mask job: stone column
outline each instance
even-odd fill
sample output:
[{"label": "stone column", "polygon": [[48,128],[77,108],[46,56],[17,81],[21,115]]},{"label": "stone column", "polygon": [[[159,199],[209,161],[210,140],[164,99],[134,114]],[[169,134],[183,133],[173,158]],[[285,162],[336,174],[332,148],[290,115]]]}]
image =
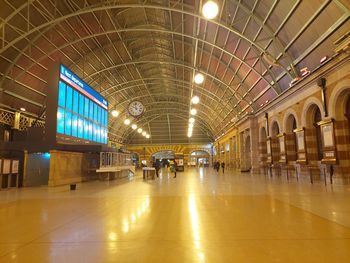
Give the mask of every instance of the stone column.
[{"label": "stone column", "polygon": [[258,142],[259,134],[259,129],[258,122],[256,117],[251,117],[250,122],[250,129],[251,149],[251,171],[254,173],[258,173],[259,171],[259,140]]},{"label": "stone column", "polygon": [[239,152],[240,160],[240,167],[241,169],[245,169],[245,152],[244,141],[245,137],[244,136],[244,132],[240,132],[239,137],[239,142],[240,148],[239,146],[240,150]]}]

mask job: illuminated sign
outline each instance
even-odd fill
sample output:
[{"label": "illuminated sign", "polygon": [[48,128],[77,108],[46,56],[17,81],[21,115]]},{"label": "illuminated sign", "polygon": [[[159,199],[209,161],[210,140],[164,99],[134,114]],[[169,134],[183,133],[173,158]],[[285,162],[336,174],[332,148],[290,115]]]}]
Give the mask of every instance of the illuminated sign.
[{"label": "illuminated sign", "polygon": [[107,110],[108,108],[108,103],[106,99],[101,95],[84,82],[78,77],[63,65],[61,63],[60,68],[60,78],[65,81],[65,82],[71,86],[76,89],[87,97],[89,98],[99,105]]},{"label": "illuminated sign", "polygon": [[64,66],[60,64],[60,79],[58,85],[58,97],[57,120],[57,134],[74,137],[88,141],[106,144],[108,140],[108,104],[107,100]]}]

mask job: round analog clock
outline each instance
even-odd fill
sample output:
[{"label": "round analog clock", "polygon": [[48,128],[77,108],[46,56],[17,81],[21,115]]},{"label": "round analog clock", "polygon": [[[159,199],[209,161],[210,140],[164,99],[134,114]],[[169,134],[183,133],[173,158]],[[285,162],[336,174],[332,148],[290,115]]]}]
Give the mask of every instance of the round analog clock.
[{"label": "round analog clock", "polygon": [[141,115],[144,111],[144,109],[145,109],[143,104],[139,101],[134,101],[129,104],[128,109],[129,114],[133,116],[133,117],[137,117]]}]

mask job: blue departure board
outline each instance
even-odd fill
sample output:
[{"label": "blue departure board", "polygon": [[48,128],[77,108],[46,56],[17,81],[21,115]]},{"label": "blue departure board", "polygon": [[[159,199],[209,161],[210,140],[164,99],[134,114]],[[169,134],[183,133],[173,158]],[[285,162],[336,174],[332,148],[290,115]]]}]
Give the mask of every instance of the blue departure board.
[{"label": "blue departure board", "polygon": [[57,121],[57,127],[56,132],[63,135],[75,137],[83,140],[106,144],[108,140],[108,104],[107,100],[64,66],[60,64],[60,78],[58,86],[58,98]]}]

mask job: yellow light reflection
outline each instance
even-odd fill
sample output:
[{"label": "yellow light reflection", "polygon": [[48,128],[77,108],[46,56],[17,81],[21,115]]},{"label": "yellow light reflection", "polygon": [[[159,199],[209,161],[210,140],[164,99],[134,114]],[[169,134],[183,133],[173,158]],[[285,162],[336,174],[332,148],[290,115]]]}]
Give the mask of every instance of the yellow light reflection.
[{"label": "yellow light reflection", "polygon": [[201,260],[199,261],[204,261],[205,257],[203,252],[200,252],[197,254],[199,259]]},{"label": "yellow light reflection", "polygon": [[197,251],[197,254],[199,261],[204,261],[205,257],[204,253],[201,250],[201,241],[199,225],[199,219],[197,206],[195,196],[191,193],[189,197],[188,206],[189,204],[189,213],[191,222],[192,234],[194,242],[194,246]]},{"label": "yellow light reflection", "polygon": [[123,231],[126,233],[130,232],[129,231],[129,224],[124,224],[123,227]]},{"label": "yellow light reflection", "polygon": [[117,239],[117,234],[114,232],[110,232],[108,238],[109,236],[109,240],[112,241],[116,241]]},{"label": "yellow light reflection", "polygon": [[[115,242],[108,242],[108,248],[113,249],[114,249],[117,247],[117,243]],[[108,252],[111,253],[111,252],[114,253],[114,251],[113,250]]]},{"label": "yellow light reflection", "polygon": [[202,181],[204,177],[203,168],[201,167],[199,171],[200,175],[200,180]]},{"label": "yellow light reflection", "polygon": [[[131,231],[134,225],[137,224],[137,220],[144,214],[149,207],[150,205],[150,198],[151,197],[147,196],[142,200],[141,200],[137,207],[131,211],[130,215],[128,217],[124,217],[121,224],[121,232],[123,232],[126,234],[130,231]],[[117,234],[113,232],[112,232],[110,233],[109,234],[109,238],[112,242],[113,241],[117,240]]]},{"label": "yellow light reflection", "polygon": [[127,233],[128,231],[129,233],[129,222],[126,220],[124,220],[123,225],[123,232]]}]

